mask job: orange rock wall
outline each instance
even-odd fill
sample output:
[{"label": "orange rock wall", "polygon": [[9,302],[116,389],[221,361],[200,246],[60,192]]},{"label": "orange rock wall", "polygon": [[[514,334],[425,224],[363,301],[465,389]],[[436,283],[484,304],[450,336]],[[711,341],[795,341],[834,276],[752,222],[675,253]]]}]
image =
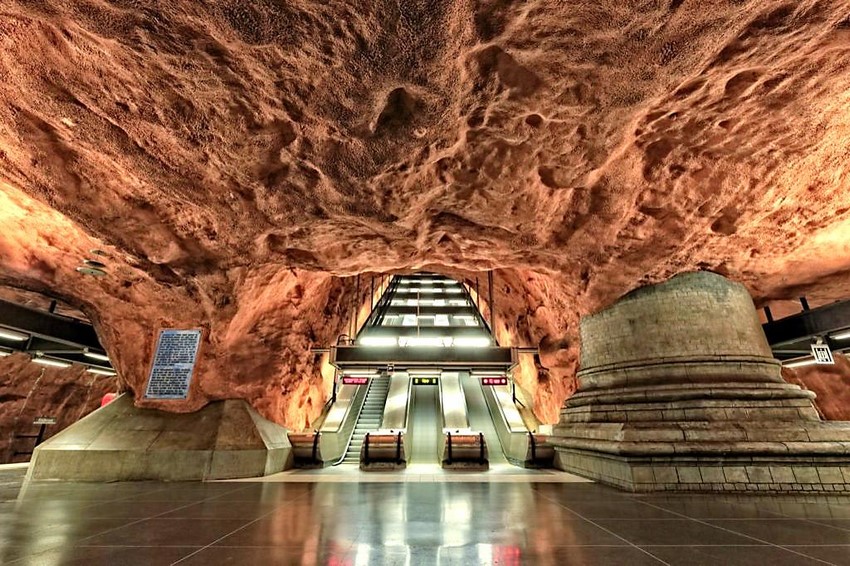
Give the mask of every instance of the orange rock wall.
[{"label": "orange rock wall", "polygon": [[[56,296],[92,319],[127,388],[139,393],[144,387],[157,328],[204,328],[205,336],[196,378],[188,401],[143,404],[188,412],[217,397],[245,397],[270,418],[300,429],[319,411],[327,392],[310,346],[324,346],[347,330],[355,275],[428,269],[462,277],[495,269],[496,332],[504,343],[541,346],[541,364],[524,362],[520,378],[544,420],[553,421],[564,398],[574,387],[578,319],[636,287],[690,269],[713,269],[747,285],[760,305],[807,295],[814,303],[850,297],[850,174],[848,154],[850,93],[850,2],[843,0],[732,2],[722,0],[624,3],[620,1],[436,2],[430,1],[353,3],[244,1],[139,3],[126,0],[7,0],[0,10],[0,284]],[[105,250],[108,276],[96,279],[74,271],[93,248]]]},{"label": "orange rock wall", "polygon": [[850,421],[850,361],[844,354],[834,354],[835,365],[815,365],[796,368],[783,368],[783,377],[788,381],[815,392],[817,396],[815,404],[822,416],[827,420]]}]

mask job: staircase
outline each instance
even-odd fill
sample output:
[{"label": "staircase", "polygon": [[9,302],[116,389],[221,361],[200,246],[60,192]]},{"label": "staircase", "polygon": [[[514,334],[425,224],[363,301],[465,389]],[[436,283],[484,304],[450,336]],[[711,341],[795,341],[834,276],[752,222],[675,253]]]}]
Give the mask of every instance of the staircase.
[{"label": "staircase", "polygon": [[372,432],[380,428],[389,388],[389,378],[384,377],[380,378],[371,378],[369,388],[356,424],[346,453],[341,463],[346,464],[359,464],[361,448],[367,432]]}]

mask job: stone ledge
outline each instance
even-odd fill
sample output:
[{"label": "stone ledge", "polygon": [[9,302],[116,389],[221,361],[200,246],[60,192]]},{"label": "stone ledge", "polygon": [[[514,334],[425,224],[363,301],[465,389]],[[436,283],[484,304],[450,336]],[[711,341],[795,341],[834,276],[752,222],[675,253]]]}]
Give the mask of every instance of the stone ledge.
[{"label": "stone ledge", "polygon": [[556,467],[600,482],[633,492],[664,491],[683,491],[756,493],[850,493],[850,465],[845,461],[818,459],[809,460],[759,458],[749,462],[742,462],[737,459],[714,458],[684,459],[672,458],[662,459],[646,459],[612,456],[578,450],[567,450],[556,448]]}]

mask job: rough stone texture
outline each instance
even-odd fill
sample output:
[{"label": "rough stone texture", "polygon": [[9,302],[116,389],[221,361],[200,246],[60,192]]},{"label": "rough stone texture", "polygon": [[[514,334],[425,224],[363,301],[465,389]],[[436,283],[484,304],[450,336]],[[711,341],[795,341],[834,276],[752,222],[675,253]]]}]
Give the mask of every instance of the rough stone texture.
[{"label": "rough stone texture", "polygon": [[237,400],[215,402],[192,414],[175,414],[158,410],[136,408],[130,395],[121,395],[111,403],[86,417],[41,445],[34,454],[27,476],[28,480],[111,481],[146,480],[173,481],[206,480],[262,476],[281,471],[291,465],[291,447],[285,429],[262,418],[245,401]]},{"label": "rough stone texture", "polygon": [[47,426],[44,438],[50,438],[98,407],[104,394],[116,391],[116,379],[86,373],[83,367],[78,366],[66,369],[53,368],[30,363],[28,356],[20,354],[0,358],[0,463],[29,460],[29,455],[14,456],[14,452],[32,450],[34,439],[15,439],[16,435],[26,435],[37,434],[39,426],[31,424],[35,418],[41,416],[56,417],[56,424]]},{"label": "rough stone texture", "polygon": [[[269,418],[299,429],[317,415],[327,393],[308,347],[326,344],[344,329],[353,280],[334,280],[358,273],[426,268],[459,275],[497,268],[496,307],[502,341],[542,347],[542,367],[525,361],[520,377],[543,421],[554,422],[563,399],[574,389],[578,316],[593,312],[633,288],[693,268],[714,269],[746,284],[761,303],[808,295],[813,304],[846,296],[850,254],[850,198],[847,147],[849,3],[845,0],[734,2],[723,0],[671,2],[441,1],[333,3],[309,1],[134,2],[127,0],[6,0],[0,14],[0,283],[56,294],[91,317],[129,390],[142,392],[155,329],[165,325],[208,329],[196,382],[187,402],[149,404],[169,410],[192,411],[217,398],[244,397]],[[108,277],[93,280],[73,272],[92,247],[108,251]]]},{"label": "rough stone texture", "polygon": [[697,272],[678,275],[667,282],[635,291],[606,310],[582,320],[582,352],[578,391],[566,402],[550,443],[556,447],[556,466],[630,490],[789,491],[789,471],[795,483],[816,491],[850,491],[839,472],[850,462],[850,423],[823,423],[812,403],[815,394],[783,381],[778,362],[772,358],[754,308],[745,288],[716,274]]},{"label": "rough stone texture", "polygon": [[797,368],[783,368],[782,373],[784,379],[789,382],[797,384],[816,393],[817,397],[815,403],[824,419],[850,421],[850,361],[845,354],[834,354],[835,364],[831,366],[827,365],[806,366]]}]

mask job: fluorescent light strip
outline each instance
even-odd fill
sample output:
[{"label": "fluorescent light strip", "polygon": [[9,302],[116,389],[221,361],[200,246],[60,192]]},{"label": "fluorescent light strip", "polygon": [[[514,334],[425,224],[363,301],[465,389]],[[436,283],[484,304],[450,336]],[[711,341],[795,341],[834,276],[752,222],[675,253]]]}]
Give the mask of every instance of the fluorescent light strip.
[{"label": "fluorescent light strip", "polygon": [[850,330],[846,331],[845,331],[832,335],[831,338],[837,340],[841,340],[850,339]]},{"label": "fluorescent light strip", "polygon": [[23,333],[8,329],[0,328],[0,339],[3,339],[13,341],[24,341],[28,339],[29,335]]},{"label": "fluorescent light strip", "polygon": [[108,356],[94,352],[89,351],[85,351],[83,356],[93,359],[101,361],[105,361],[108,362],[109,360]]},{"label": "fluorescent light strip", "polygon": [[457,347],[465,347],[478,348],[489,347],[491,343],[490,339],[486,337],[459,337],[454,339],[453,345]]},{"label": "fluorescent light strip", "polygon": [[13,352],[2,350],[0,350],[0,357],[6,357],[11,355],[12,353]]},{"label": "fluorescent light strip", "polygon": [[115,376],[118,374],[114,371],[105,369],[89,367],[86,371],[90,373],[98,375],[111,376]]},{"label": "fluorescent light strip", "polygon": [[47,366],[61,368],[67,368],[71,367],[71,363],[55,359],[49,358],[37,357],[32,359],[32,362]]},{"label": "fluorescent light strip", "polygon": [[813,358],[808,358],[810,359],[794,360],[783,364],[784,367],[793,368],[806,366],[810,365],[814,365],[818,362]]},{"label": "fluorescent light strip", "polygon": [[376,347],[392,347],[397,345],[397,340],[395,337],[383,336],[365,336],[357,341],[361,346]]}]

